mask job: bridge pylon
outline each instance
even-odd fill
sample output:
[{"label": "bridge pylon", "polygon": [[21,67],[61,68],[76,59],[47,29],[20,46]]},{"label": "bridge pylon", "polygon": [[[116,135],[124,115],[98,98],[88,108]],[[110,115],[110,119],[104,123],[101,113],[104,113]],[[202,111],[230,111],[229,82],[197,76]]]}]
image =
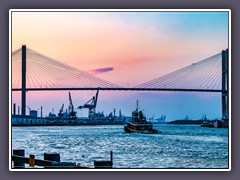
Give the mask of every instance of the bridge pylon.
[{"label": "bridge pylon", "polygon": [[228,53],[228,49],[222,51],[222,120],[227,121],[228,121],[229,115],[229,67],[228,63],[229,59]]},{"label": "bridge pylon", "polygon": [[22,48],[22,88],[21,90],[22,98],[21,107],[22,105],[21,114],[22,116],[26,116],[26,45],[23,45]]}]

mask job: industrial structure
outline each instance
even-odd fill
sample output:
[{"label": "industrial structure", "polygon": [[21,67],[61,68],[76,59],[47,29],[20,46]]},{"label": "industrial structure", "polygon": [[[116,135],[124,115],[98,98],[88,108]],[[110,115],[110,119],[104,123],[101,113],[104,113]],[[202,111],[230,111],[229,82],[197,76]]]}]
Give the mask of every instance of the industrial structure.
[{"label": "industrial structure", "polygon": [[89,109],[88,116],[90,118],[94,118],[94,116],[96,112],[96,108],[98,99],[98,95],[99,91],[100,88],[99,87],[95,96],[94,96],[87,102],[83,105],[82,106],[78,106],[78,109],[82,109],[85,108]]},{"label": "industrial structure", "polygon": [[71,94],[69,91],[69,105],[70,103],[69,108],[69,118],[76,119],[76,111],[74,111],[74,108],[71,96]]}]

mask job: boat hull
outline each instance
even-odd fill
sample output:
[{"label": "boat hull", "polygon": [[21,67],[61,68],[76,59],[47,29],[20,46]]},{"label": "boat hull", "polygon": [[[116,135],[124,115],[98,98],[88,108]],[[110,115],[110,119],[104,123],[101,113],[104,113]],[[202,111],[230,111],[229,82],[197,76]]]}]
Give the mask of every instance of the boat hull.
[{"label": "boat hull", "polygon": [[124,126],[124,128],[125,132],[130,133],[136,133],[151,134],[157,134],[161,133],[161,132],[155,129],[143,130],[138,130],[127,127],[129,126]]}]

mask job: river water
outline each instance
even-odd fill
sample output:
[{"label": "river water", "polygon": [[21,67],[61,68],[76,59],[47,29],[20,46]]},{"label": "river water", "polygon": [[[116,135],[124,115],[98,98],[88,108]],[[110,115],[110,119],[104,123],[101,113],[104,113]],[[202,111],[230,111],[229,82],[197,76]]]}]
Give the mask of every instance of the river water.
[{"label": "river water", "polygon": [[25,149],[25,155],[34,154],[36,158],[43,159],[44,152],[55,152],[60,153],[61,161],[66,162],[74,162],[79,163],[84,166],[93,167],[94,160],[110,160],[110,151],[113,151],[113,168],[185,168],[228,168],[228,129],[224,128],[213,128],[201,127],[198,125],[172,125],[165,124],[153,126],[163,132],[160,134],[138,134],[134,133],[130,134],[124,132],[123,125],[81,126],[51,126],[29,127],[12,127],[12,149]]}]

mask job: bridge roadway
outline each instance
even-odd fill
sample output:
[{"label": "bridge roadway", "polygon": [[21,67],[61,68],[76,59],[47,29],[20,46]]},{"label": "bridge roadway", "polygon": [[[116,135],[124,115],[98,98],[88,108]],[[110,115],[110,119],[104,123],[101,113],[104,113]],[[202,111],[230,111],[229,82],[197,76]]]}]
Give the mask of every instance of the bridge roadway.
[{"label": "bridge roadway", "polygon": [[[192,92],[220,92],[227,93],[227,91],[226,90],[208,89],[183,89],[165,88],[126,88],[122,87],[116,88],[108,88],[102,87],[104,88],[92,87],[86,87],[84,88],[26,88],[26,91],[59,91],[82,90],[98,90],[113,91],[175,91]],[[12,91],[22,91],[22,89],[20,88],[13,88]]]}]

